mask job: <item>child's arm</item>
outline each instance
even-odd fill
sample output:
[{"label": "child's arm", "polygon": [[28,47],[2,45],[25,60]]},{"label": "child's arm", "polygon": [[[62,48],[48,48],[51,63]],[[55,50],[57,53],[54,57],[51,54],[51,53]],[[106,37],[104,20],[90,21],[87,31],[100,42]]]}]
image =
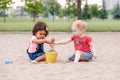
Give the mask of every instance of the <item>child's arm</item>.
[{"label": "child's arm", "polygon": [[45,39],[35,39],[32,41],[38,44],[45,43],[46,43],[50,44],[54,42],[54,39],[49,40]]},{"label": "child's arm", "polygon": [[91,41],[90,45],[91,51],[93,52],[93,56],[95,60],[97,57],[95,49],[95,46]]},{"label": "child's arm", "polygon": [[55,45],[59,45],[62,44],[60,45],[70,43],[72,41],[71,38],[69,38],[67,39],[55,42]]},{"label": "child's arm", "polygon": [[55,40],[53,37],[50,41],[48,40],[47,39],[45,43],[49,44],[53,44]]}]

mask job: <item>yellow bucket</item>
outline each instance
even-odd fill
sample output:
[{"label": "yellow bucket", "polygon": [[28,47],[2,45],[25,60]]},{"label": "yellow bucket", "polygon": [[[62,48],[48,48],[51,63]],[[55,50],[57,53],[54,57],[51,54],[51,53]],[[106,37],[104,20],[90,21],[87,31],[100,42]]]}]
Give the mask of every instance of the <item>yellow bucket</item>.
[{"label": "yellow bucket", "polygon": [[45,53],[46,57],[46,63],[52,63],[56,62],[57,54],[58,56],[57,52],[47,52]]}]

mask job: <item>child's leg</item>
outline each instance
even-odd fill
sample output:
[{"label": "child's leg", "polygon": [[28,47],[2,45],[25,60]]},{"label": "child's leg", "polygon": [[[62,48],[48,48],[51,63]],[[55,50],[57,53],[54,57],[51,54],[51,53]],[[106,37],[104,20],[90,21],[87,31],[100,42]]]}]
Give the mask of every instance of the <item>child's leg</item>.
[{"label": "child's leg", "polygon": [[75,54],[73,54],[69,56],[67,61],[69,62],[70,61],[74,61],[75,57]]},{"label": "child's leg", "polygon": [[46,56],[45,58],[45,54],[41,56],[35,59],[35,60],[39,62],[45,60]]},{"label": "child's leg", "polygon": [[74,63],[75,63],[79,62],[81,55],[81,51],[75,51],[75,58]]},{"label": "child's leg", "polygon": [[45,60],[46,56],[45,58],[45,54],[41,56],[40,56],[31,62],[33,63],[37,63],[41,61]]}]

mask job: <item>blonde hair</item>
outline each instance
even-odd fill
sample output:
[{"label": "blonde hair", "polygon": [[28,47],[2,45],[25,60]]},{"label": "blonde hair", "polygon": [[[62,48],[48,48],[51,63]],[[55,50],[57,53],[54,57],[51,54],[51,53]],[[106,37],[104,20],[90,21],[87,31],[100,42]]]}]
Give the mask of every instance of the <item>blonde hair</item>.
[{"label": "blonde hair", "polygon": [[86,23],[81,20],[76,20],[75,22],[74,20],[72,27],[75,28],[86,31],[87,27]]}]

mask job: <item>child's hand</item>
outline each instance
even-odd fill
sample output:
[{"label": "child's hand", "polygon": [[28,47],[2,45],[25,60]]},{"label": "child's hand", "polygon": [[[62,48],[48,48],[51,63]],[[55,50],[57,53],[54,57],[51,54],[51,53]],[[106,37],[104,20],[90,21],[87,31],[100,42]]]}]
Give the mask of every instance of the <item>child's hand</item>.
[{"label": "child's hand", "polygon": [[55,40],[53,37],[50,41],[50,44],[53,44]]},{"label": "child's hand", "polygon": [[97,56],[93,56],[95,60],[97,57]]},{"label": "child's hand", "polygon": [[49,45],[53,48],[54,48],[55,44],[55,42],[54,44],[55,40],[56,39],[52,38]]},{"label": "child's hand", "polygon": [[93,55],[93,56],[94,61],[97,57],[96,55]]}]

